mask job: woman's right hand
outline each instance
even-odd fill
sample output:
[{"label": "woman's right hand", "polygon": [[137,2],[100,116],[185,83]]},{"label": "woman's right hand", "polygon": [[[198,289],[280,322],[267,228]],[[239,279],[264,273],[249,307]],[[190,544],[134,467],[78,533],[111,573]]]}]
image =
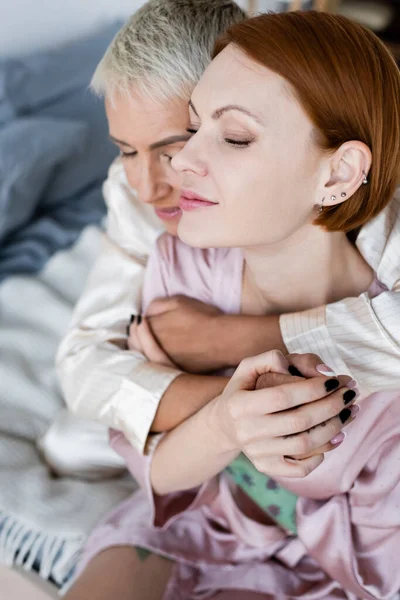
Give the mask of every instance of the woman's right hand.
[{"label": "woman's right hand", "polygon": [[[324,457],[323,452],[332,448],[330,441],[340,434],[342,428],[353,420],[357,407],[351,408],[358,396],[350,377],[344,375],[333,377],[319,375],[308,379],[293,378],[293,382],[257,389],[257,383],[270,374],[277,378],[289,375],[289,362],[280,351],[272,351],[242,361],[223,392],[214,403],[212,419],[219,432],[224,451],[242,451],[259,471],[274,477],[305,477],[322,463]],[[307,355],[299,355],[293,362],[307,366]],[[302,373],[307,376],[306,368],[301,368]]]}]

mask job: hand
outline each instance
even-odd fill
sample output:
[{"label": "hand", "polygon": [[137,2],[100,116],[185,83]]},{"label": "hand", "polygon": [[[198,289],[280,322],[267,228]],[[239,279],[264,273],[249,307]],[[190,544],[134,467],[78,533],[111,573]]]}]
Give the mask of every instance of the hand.
[{"label": "hand", "polygon": [[[304,377],[309,378],[322,375],[320,371],[316,368],[323,366],[320,357],[314,354],[292,354],[287,356],[288,361],[293,369],[295,366],[295,371],[299,372],[299,376],[276,373],[267,373],[258,377],[256,384],[255,389],[262,389],[274,387],[287,383],[292,383],[301,382]],[[333,438],[334,444],[330,441],[319,447],[314,449],[306,455],[291,456],[294,459],[301,460],[313,456],[322,455],[327,452],[331,451],[338,447],[344,438],[344,434],[340,432]]]},{"label": "hand", "polygon": [[[281,384],[276,387],[256,389],[258,379],[268,374],[288,375],[289,362],[280,351],[273,351],[242,361],[222,394],[214,404],[212,418],[222,437],[224,452],[241,451],[245,453],[259,471],[274,477],[304,477],[320,465],[324,458],[323,454],[311,455],[314,450],[329,445],[329,441],[339,433],[345,424],[349,424],[354,418],[350,408],[357,397],[357,390],[345,386],[352,381],[348,376],[333,377],[317,375],[308,379],[299,378],[294,382]],[[291,362],[305,375],[315,375],[315,366],[310,365],[310,360],[299,355],[290,357]],[[290,458],[306,456],[301,460]]]},{"label": "hand", "polygon": [[158,299],[152,302],[147,312],[148,323],[158,347],[163,349],[173,362],[185,371],[193,373],[204,373],[228,366],[218,359],[220,336],[217,331],[218,319],[223,313],[217,308],[192,298],[179,295],[165,299]]},{"label": "hand", "polygon": [[128,343],[128,349],[141,352],[149,361],[171,367],[177,367],[173,362],[159,345],[153,335],[146,318],[140,315],[135,317],[133,321],[128,328],[129,332]]}]

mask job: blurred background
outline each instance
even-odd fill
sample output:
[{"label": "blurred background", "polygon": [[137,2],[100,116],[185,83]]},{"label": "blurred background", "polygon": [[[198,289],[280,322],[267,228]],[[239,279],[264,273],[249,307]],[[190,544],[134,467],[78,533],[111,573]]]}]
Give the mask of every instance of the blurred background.
[{"label": "blurred background", "polygon": [[[143,3],[139,0],[98,0],[94,3],[90,0],[71,0],[64,2],[57,0],[3,0],[0,4],[0,56],[8,56],[45,47],[50,47],[74,39],[117,17],[126,18]],[[238,4],[252,12],[274,10],[286,10],[290,5],[294,8],[309,8],[313,5],[323,7],[328,10],[337,11],[355,18],[369,26],[391,43],[400,43],[400,0],[290,0],[239,0]]]}]

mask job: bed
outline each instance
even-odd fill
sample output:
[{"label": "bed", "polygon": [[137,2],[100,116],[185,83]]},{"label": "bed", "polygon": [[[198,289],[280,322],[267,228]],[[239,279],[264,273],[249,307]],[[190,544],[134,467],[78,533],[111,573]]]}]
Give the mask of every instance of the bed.
[{"label": "bed", "polygon": [[[93,482],[69,478],[55,478],[42,459],[38,442],[64,404],[54,369],[54,358],[57,346],[68,326],[73,307],[83,288],[87,274],[99,250],[104,223],[105,211],[101,188],[116,150],[109,141],[103,103],[87,90],[91,74],[122,21],[135,7],[135,3],[126,2],[106,14],[100,2],[95,15],[89,2],[68,3],[68,17],[83,15],[84,26],[80,30],[60,14],[54,15],[50,37],[48,32],[49,8],[43,0],[30,7],[19,0],[0,7],[0,87],[0,568],[0,598],[28,597],[26,590],[33,583],[19,580],[17,571],[7,576],[6,566],[35,572],[61,590],[68,582],[84,540],[102,514],[131,493],[134,484],[125,476]],[[17,27],[21,14],[25,14],[24,28]],[[38,598],[50,592],[37,588]],[[29,52],[28,42],[34,50]]]}]

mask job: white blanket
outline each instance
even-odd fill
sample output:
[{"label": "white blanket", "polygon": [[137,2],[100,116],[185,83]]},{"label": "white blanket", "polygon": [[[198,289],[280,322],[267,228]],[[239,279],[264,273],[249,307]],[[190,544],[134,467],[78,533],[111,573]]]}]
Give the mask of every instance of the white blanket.
[{"label": "white blanket", "polygon": [[68,327],[73,307],[82,290],[89,269],[99,251],[102,231],[94,227],[87,227],[73,248],[55,255],[48,263],[44,271],[38,276],[17,276],[7,279],[0,287],[0,563],[10,565],[15,562],[30,570],[35,562],[40,563],[40,574],[47,579],[50,575],[59,585],[64,584],[75,563],[82,544],[98,519],[110,508],[125,498],[133,490],[133,482],[127,477],[96,482],[88,482],[65,478],[59,479],[53,477],[41,459],[36,444],[64,405],[55,372],[54,362],[57,346]]}]

